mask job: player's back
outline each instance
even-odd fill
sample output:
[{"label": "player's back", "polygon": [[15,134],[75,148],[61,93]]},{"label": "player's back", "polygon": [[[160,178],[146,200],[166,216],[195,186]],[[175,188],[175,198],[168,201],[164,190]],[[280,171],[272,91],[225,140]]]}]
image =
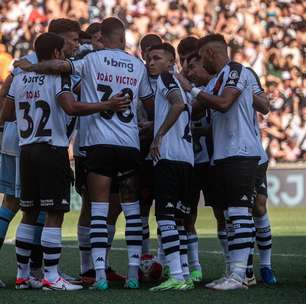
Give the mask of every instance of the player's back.
[{"label": "player's back", "polygon": [[69,77],[63,77],[59,76],[38,74],[32,72],[28,73],[21,73],[15,76],[8,95],[9,98],[15,101],[16,115],[19,138],[19,146],[35,143],[44,142],[55,146],[68,147],[68,140],[66,132],[66,114],[60,106],[56,99],[62,92],[70,91],[71,85]]},{"label": "player's back", "polygon": [[76,73],[82,76],[81,100],[90,103],[107,100],[114,95],[119,93],[128,94],[132,102],[128,110],[124,112],[115,113],[109,112],[104,112],[92,115],[81,119],[80,126],[82,135],[81,146],[91,146],[99,144],[124,146],[129,147],[139,148],[139,144],[136,112],[138,99],[144,99],[153,96],[152,90],[148,81],[145,66],[139,59],[119,49],[107,49],[90,53],[80,61],[73,61],[72,65]]}]

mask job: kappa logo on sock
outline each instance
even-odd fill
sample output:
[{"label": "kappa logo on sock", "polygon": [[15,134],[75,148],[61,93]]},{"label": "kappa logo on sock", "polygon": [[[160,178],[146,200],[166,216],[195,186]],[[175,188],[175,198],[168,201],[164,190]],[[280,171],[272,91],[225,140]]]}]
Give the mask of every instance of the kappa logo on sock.
[{"label": "kappa logo on sock", "polygon": [[174,205],[170,202],[168,202],[165,208],[174,208]]},{"label": "kappa logo on sock", "polygon": [[130,257],[132,258],[139,259],[141,257],[137,254],[134,254]]},{"label": "kappa logo on sock", "polygon": [[249,198],[245,195],[240,199],[243,201],[247,201],[248,199]]},{"label": "kappa logo on sock", "polygon": [[104,262],[104,261],[103,257],[99,256],[101,257],[97,257],[96,262]]}]

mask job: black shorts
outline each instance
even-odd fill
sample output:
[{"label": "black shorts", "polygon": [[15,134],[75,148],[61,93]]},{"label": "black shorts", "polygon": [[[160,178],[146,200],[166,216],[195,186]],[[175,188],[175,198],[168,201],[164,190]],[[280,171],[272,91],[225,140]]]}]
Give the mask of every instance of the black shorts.
[{"label": "black shorts", "polygon": [[255,184],[257,166],[258,166],[259,157],[230,157],[222,160],[215,161],[216,167],[216,183],[217,205],[220,208],[225,209],[229,207],[244,207],[253,208],[253,196]]},{"label": "black shorts", "polygon": [[140,194],[140,198],[141,204],[150,204],[150,207],[154,198],[154,168],[153,161],[151,160],[144,160],[141,165],[139,170],[139,174]]},{"label": "black shorts", "polygon": [[92,172],[101,175],[113,178],[117,177],[121,179],[125,176],[135,174],[139,168],[140,164],[140,152],[135,148],[117,146],[107,145],[96,145],[86,149],[87,155],[86,166],[88,173]]},{"label": "black shorts", "polygon": [[256,175],[255,190],[256,194],[260,194],[268,198],[268,194],[267,187],[268,187],[267,182],[267,176],[266,174],[268,166],[268,162],[265,162],[257,167]]},{"label": "black shorts", "polygon": [[[80,196],[84,195],[82,194],[87,191],[87,174],[86,161],[86,157],[74,156],[75,162],[75,187],[77,192]],[[119,186],[117,178],[113,178],[110,191],[113,195],[113,193],[118,193],[119,191]]]},{"label": "black shorts", "polygon": [[42,210],[51,211],[57,211],[68,212],[70,209],[70,190],[72,179],[70,166],[67,148],[51,146],[51,145],[44,143],[21,146],[20,163],[21,192],[20,203],[21,210],[28,210],[31,208],[39,208]]},{"label": "black shorts", "polygon": [[160,160],[155,167],[154,180],[156,217],[164,215],[174,215],[178,218],[183,218],[185,215],[190,213],[190,207],[192,184],[193,167],[190,163],[184,162],[165,160]]},{"label": "black shorts", "polygon": [[197,164],[196,163],[193,172],[192,194],[191,203],[191,214],[195,214],[197,211],[198,203],[200,199],[200,194],[202,190],[204,198],[205,206],[209,206],[214,207],[216,202],[215,185],[215,166],[211,166],[209,162]]}]

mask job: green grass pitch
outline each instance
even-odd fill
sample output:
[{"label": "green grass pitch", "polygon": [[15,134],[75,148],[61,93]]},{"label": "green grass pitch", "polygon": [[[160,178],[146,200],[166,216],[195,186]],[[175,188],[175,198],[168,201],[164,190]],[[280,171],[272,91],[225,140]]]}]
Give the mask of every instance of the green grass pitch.
[{"label": "green grass pitch", "polygon": [[[14,288],[14,283],[16,270],[14,246],[9,243],[14,237],[16,226],[20,219],[20,215],[12,222],[7,237],[8,242],[4,245],[0,253],[0,277],[7,285],[6,289],[0,289],[0,304],[26,304],[30,303],[79,304],[92,304],[97,303],[101,304],[124,303],[161,304],[165,303],[186,304],[211,304],[215,303],[238,304],[245,303],[249,304],[258,303],[279,304],[283,303],[290,304],[306,303],[306,209],[298,208],[294,209],[284,208],[279,209],[271,208],[269,213],[272,221],[273,239],[273,266],[279,280],[278,286],[271,288],[267,287],[260,283],[248,290],[225,292],[215,292],[204,288],[204,284],[220,276],[223,269],[223,262],[215,232],[215,223],[210,209],[201,207],[197,224],[200,240],[200,255],[204,273],[204,282],[198,285],[196,289],[188,292],[170,292],[152,293],[147,290],[152,284],[143,284],[140,290],[124,290],[120,284],[111,284],[111,289],[104,292],[85,290],[77,292],[50,292],[26,290],[17,292]],[[76,239],[76,227],[78,212],[74,211],[66,215],[63,232],[63,253],[61,261],[61,269],[70,274],[77,275],[79,271],[79,257]],[[118,271],[125,273],[127,269],[127,254],[125,250],[124,233],[124,221],[121,216],[117,225],[116,238],[113,245],[114,249],[111,254],[111,265]],[[156,248],[156,227],[154,217],[151,215],[152,248]],[[260,278],[258,272],[258,255],[255,259],[255,268],[258,280]]]}]

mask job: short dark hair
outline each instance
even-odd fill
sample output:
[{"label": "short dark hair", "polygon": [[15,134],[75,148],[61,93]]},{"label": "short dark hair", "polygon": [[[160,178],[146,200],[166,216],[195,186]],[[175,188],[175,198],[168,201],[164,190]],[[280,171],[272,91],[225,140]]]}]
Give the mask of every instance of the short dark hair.
[{"label": "short dark hair", "polygon": [[221,34],[209,34],[199,39],[198,43],[198,47],[199,49],[205,45],[211,42],[218,42],[223,43],[226,47],[227,45],[227,44],[225,40],[223,35]]},{"label": "short dark hair", "polygon": [[60,34],[68,32],[76,32],[80,33],[81,32],[81,28],[79,22],[77,22],[77,21],[65,18],[60,18],[58,19],[53,19],[49,24],[48,28],[48,32],[51,32],[56,34]]},{"label": "short dark hair", "polygon": [[60,36],[56,34],[52,33],[44,33],[40,35],[39,35],[35,41],[34,45],[34,49],[37,55],[38,61],[47,60],[51,59],[52,55],[56,49],[60,51],[63,47],[65,42],[63,38]]},{"label": "short dark hair", "polygon": [[165,42],[157,45],[154,45],[150,47],[149,51],[156,50],[163,50],[168,53],[169,53],[173,56],[174,60],[176,58],[176,54],[175,49],[170,43]]},{"label": "short dark hair", "polygon": [[93,22],[95,23],[91,23],[87,28],[85,32],[91,36],[100,31],[101,31],[101,23],[99,22]]},{"label": "short dark hair", "polygon": [[142,52],[146,51],[146,49],[153,46],[153,45],[157,45],[162,43],[162,40],[160,36],[156,34],[152,33],[149,33],[147,34],[141,38],[140,43],[140,47]]},{"label": "short dark hair", "polygon": [[102,35],[107,36],[108,36],[112,35],[115,31],[120,30],[124,30],[125,28],[124,24],[123,23],[119,18],[113,17],[109,17],[105,19],[104,19],[101,24],[101,31]]},{"label": "short dark hair", "polygon": [[198,41],[199,39],[193,36],[188,36],[180,41],[177,47],[178,54],[181,56],[184,56],[192,52],[195,52],[198,48]]}]

